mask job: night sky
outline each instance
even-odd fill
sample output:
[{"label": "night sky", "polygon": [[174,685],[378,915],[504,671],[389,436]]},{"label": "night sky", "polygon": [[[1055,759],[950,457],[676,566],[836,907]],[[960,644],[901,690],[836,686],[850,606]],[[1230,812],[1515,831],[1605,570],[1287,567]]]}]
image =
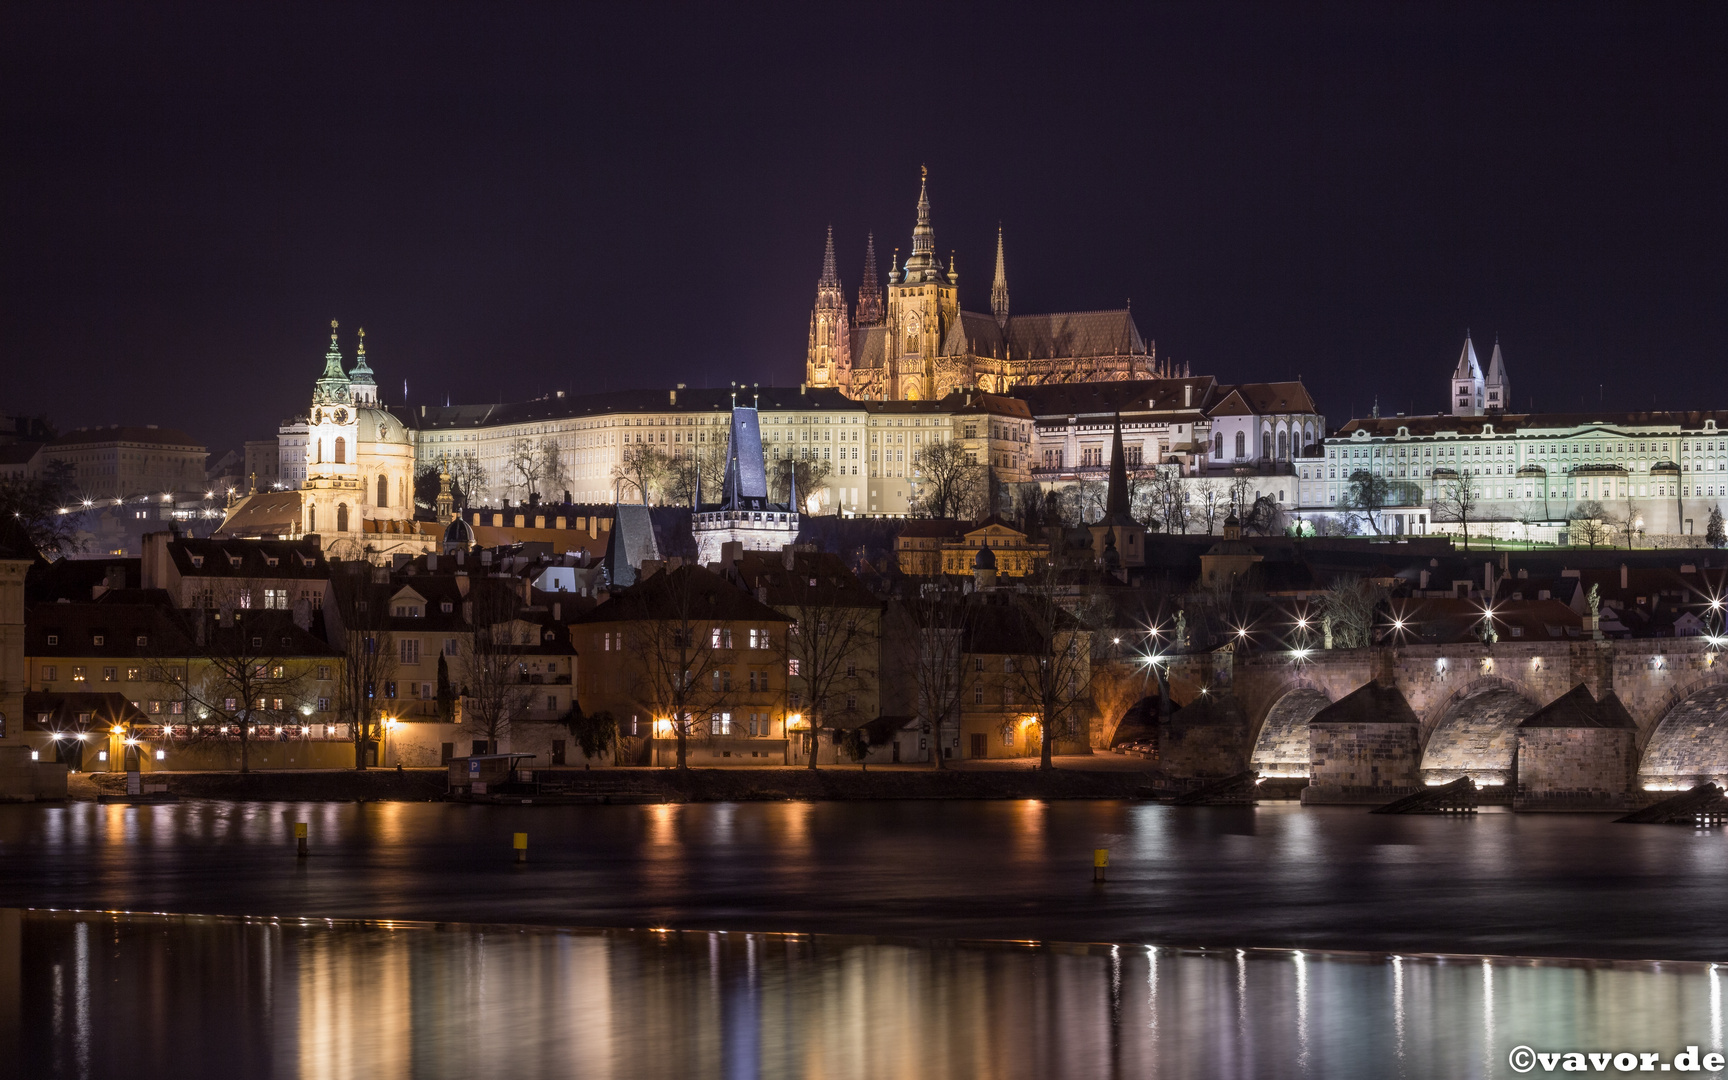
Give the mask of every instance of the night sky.
[{"label": "night sky", "polygon": [[334,317],[349,355],[359,325],[389,402],[422,402],[515,400],[552,390],[799,381],[825,226],[834,226],[848,299],[855,298],[868,230],[882,255],[909,247],[919,164],[928,164],[938,252],[957,250],[963,304],[987,311],[995,227],[1003,224],[1016,311],[1113,308],[1130,298],[1140,330],[1165,354],[1228,382],[1303,377],[1334,426],[1379,400],[1383,412],[1439,410],[1467,326],[1484,360],[1500,334],[1518,406],[1728,407],[1728,9],[1721,5],[1419,5],[1038,9],[807,5],[752,19],[645,7],[282,5],[80,7],[10,4],[0,16],[1,413],[47,413],[60,428],[121,422],[183,427],[218,451],[264,436],[307,401]]}]

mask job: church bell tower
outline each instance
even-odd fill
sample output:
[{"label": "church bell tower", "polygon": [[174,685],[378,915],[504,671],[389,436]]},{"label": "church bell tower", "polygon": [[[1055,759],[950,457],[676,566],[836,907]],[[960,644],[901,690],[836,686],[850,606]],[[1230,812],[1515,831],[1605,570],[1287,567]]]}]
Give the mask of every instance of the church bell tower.
[{"label": "church bell tower", "polygon": [[905,399],[933,398],[957,387],[939,385],[936,372],[947,330],[960,319],[956,277],[951,266],[945,269],[935,254],[927,186],[927,169],[923,169],[911,253],[904,264],[889,269],[886,357],[891,374],[889,397]]},{"label": "church bell tower", "polygon": [[813,387],[849,387],[850,369],[850,328],[844,292],[838,275],[832,230],[830,225],[828,232],[822,274],[819,280],[817,300],[811,318],[807,355],[807,369],[806,382]]}]

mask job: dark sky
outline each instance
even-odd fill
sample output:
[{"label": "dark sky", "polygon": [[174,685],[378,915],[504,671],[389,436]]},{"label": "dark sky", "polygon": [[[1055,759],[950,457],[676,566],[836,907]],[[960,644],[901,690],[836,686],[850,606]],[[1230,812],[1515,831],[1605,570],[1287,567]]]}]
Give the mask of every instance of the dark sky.
[{"label": "dark sky", "polygon": [[0,18],[1,412],[46,412],[63,428],[116,421],[181,426],[219,449],[267,435],[310,395],[330,319],[363,327],[389,401],[466,401],[518,399],[545,391],[799,379],[825,225],[835,226],[844,283],[854,296],[868,229],[882,253],[909,246],[919,164],[928,163],[938,251],[957,249],[963,302],[986,311],[996,222],[1005,226],[1013,302],[1020,312],[1114,307],[1130,297],[1141,330],[1165,353],[1226,381],[1303,377],[1334,425],[1379,398],[1383,411],[1440,409],[1466,326],[1486,353],[1500,334],[1518,407],[1575,408],[1598,397],[1622,407],[1728,406],[1728,9],[1721,5],[1309,5],[1107,9],[807,4],[751,19],[643,5],[7,6]]}]

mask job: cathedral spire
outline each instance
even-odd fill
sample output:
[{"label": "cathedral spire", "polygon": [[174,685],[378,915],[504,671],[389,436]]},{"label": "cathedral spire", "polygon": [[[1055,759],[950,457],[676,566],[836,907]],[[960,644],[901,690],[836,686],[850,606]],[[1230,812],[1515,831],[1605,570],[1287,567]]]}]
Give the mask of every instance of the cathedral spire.
[{"label": "cathedral spire", "polygon": [[1126,470],[1126,466],[1119,412],[1114,420],[1110,468],[1108,480],[1105,522],[1112,524],[1118,524],[1131,517]]},{"label": "cathedral spire", "polygon": [[991,293],[991,308],[1000,328],[1004,328],[1009,316],[1009,293],[1006,278],[1002,228],[999,223],[995,271],[995,275]]},{"label": "cathedral spire", "polygon": [[864,270],[855,311],[857,326],[867,326],[881,323],[884,317],[882,289],[877,271],[872,234],[867,234],[867,244]]},{"label": "cathedral spire", "polygon": [[927,191],[927,168],[921,167],[921,177],[920,194],[917,206],[917,220],[913,233],[912,253],[907,260],[905,268],[907,281],[920,280],[933,280],[940,269],[939,263],[934,254],[933,228],[930,223],[930,206]]},{"label": "cathedral spire", "polygon": [[819,289],[824,288],[839,289],[840,285],[837,271],[832,226],[828,225],[826,243],[822,274],[819,282]]}]

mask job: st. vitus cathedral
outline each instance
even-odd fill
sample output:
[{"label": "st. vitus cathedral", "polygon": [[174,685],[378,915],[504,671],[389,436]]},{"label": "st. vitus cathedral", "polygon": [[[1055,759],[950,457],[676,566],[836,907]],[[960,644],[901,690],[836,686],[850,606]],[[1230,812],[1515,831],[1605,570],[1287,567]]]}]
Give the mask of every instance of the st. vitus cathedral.
[{"label": "st. vitus cathedral", "polygon": [[999,229],[990,314],[961,310],[953,259],[946,268],[935,254],[926,176],[920,190],[910,255],[900,264],[897,250],[887,273],[886,297],[877,275],[873,236],[867,242],[865,267],[855,312],[850,314],[837,269],[831,229],[809,331],[806,383],[814,387],[836,387],[854,399],[885,400],[935,399],[966,389],[1000,394],[1019,384],[1083,383],[1180,376],[1184,373],[1157,359],[1155,347],[1141,336],[1128,309],[1011,316],[1002,235]]}]

